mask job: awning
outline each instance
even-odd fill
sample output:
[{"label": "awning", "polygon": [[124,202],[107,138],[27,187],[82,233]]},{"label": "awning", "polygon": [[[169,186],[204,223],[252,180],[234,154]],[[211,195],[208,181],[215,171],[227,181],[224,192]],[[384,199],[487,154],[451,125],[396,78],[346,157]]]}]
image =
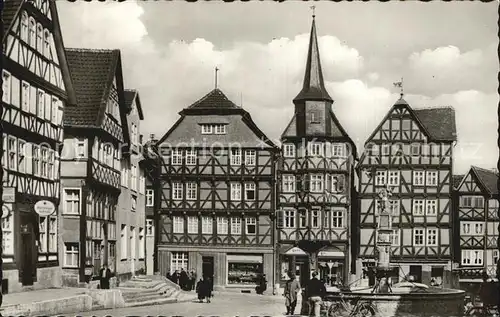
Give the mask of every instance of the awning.
[{"label": "awning", "polygon": [[318,257],[326,257],[339,258],[343,258],[345,257],[345,253],[339,248],[335,247],[328,247],[326,248],[325,248],[318,253]]},{"label": "awning", "polygon": [[227,257],[227,262],[234,263],[263,263],[263,256],[259,255],[254,255],[234,254],[228,254]]},{"label": "awning", "polygon": [[301,249],[297,247],[291,247],[287,252],[286,250],[285,255],[309,255],[306,252]]}]

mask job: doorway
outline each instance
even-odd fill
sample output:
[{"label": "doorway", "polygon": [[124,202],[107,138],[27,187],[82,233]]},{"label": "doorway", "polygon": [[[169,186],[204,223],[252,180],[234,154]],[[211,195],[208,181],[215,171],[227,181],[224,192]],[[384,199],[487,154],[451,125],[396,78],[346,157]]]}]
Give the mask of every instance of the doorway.
[{"label": "doorway", "polygon": [[34,232],[34,228],[33,215],[25,213],[26,214],[21,213],[20,216],[21,245],[21,259],[20,268],[21,282],[23,286],[29,286],[33,285],[36,278],[36,264],[38,256],[38,251],[35,244],[36,238]]},{"label": "doorway", "polygon": [[203,256],[202,259],[202,276],[205,277],[203,278],[208,277],[213,281],[214,275],[214,257],[208,256]]},{"label": "doorway", "polygon": [[305,287],[310,279],[310,275],[309,264],[307,261],[297,261],[296,259],[295,266],[295,276],[299,278],[299,280],[301,287]]},{"label": "doorway", "polygon": [[413,282],[420,283],[422,283],[422,266],[418,265],[411,265],[409,271],[409,275],[413,277]]}]

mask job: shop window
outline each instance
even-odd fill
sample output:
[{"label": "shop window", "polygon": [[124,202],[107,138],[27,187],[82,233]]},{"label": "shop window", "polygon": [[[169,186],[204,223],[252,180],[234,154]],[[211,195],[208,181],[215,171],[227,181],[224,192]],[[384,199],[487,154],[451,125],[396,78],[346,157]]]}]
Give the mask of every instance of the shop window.
[{"label": "shop window", "polygon": [[235,255],[227,254],[228,270],[228,284],[232,284],[255,285],[257,282],[259,276],[263,273],[262,256],[260,255]]}]

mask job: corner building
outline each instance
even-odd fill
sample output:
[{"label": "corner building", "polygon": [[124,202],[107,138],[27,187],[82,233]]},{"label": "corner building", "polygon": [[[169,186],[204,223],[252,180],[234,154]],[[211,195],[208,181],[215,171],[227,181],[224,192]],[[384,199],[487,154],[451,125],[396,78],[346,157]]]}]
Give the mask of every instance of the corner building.
[{"label": "corner building", "polygon": [[376,249],[376,229],[378,224],[379,192],[388,186],[392,194],[388,205],[393,214],[392,219],[393,234],[390,258],[393,269],[391,279],[395,283],[405,277],[412,276],[414,281],[427,284],[433,279],[438,286],[451,286],[452,252],[452,198],[453,180],[452,176],[453,158],[453,149],[457,139],[454,110],[448,107],[421,109],[414,109],[401,97],[390,110],[366,142],[358,167],[360,208],[356,218],[359,241],[357,255],[357,277],[363,286],[370,284],[368,277],[363,275],[363,269],[375,265],[378,257]]},{"label": "corner building", "polygon": [[282,288],[287,279],[286,272],[291,270],[299,278],[302,286],[309,279],[312,271],[318,271],[321,279],[332,285],[349,282],[351,269],[350,229],[352,201],[354,196],[353,177],[353,163],[356,156],[356,147],[332,111],[333,102],[324,85],[318,46],[315,23],[313,18],[303,88],[293,101],[295,108],[295,115],[281,136],[282,148],[282,155],[279,161],[278,175],[279,189],[277,226],[278,250],[278,265],[277,272]]},{"label": "corner building", "polygon": [[[60,264],[62,260],[58,243],[60,215],[57,209],[61,201],[60,192],[60,158],[63,139],[63,111],[73,90],[69,75],[55,1],[38,1],[5,0],[3,4],[3,65],[2,74],[3,80],[2,95],[3,155],[2,159],[3,177],[3,211],[5,215],[2,219],[3,274],[2,287],[3,294],[19,291],[24,289],[61,287],[61,273]],[[53,212],[37,213],[35,206],[39,202],[45,203]]]},{"label": "corner building", "polygon": [[156,197],[155,231],[156,249],[155,260],[162,275],[182,269],[196,271],[198,276],[212,276],[215,289],[228,288],[254,288],[258,274],[266,274],[269,290],[274,282],[272,278],[274,265],[273,239],[275,204],[275,161],[278,149],[253,122],[249,113],[229,100],[220,89],[215,89],[189,107],[180,112],[181,117],[158,143],[159,152],[161,159],[159,189]]}]

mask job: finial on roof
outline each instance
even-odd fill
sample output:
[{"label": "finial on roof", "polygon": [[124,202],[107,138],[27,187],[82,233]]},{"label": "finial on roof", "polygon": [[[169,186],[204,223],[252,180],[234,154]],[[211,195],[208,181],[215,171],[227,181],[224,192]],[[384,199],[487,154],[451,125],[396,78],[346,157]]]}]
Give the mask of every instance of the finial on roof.
[{"label": "finial on roof", "polygon": [[403,78],[402,76],[401,81],[393,83],[395,87],[399,87],[400,89],[400,99],[403,99],[404,93]]},{"label": "finial on roof", "polygon": [[219,88],[218,87],[218,71],[221,70],[217,67],[215,67],[215,89]]},{"label": "finial on roof", "polygon": [[315,19],[315,10],[316,6],[312,5],[314,6],[310,6],[310,7],[312,10],[313,14],[312,15],[313,19]]}]

